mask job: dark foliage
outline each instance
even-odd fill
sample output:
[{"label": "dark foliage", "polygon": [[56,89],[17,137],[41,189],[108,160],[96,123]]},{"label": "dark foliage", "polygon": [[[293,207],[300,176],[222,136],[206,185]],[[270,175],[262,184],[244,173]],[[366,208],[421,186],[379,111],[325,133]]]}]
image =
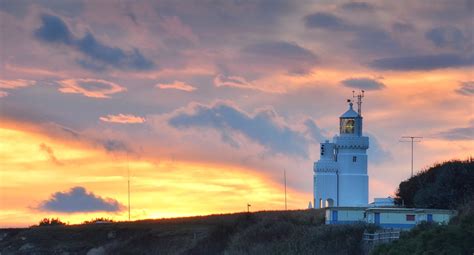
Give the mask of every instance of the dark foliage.
[{"label": "dark foliage", "polygon": [[108,218],[100,217],[101,218],[97,218],[87,221],[85,221],[81,224],[90,224],[107,223],[111,223],[115,222],[113,220]]},{"label": "dark foliage", "polygon": [[474,254],[474,210],[471,209],[469,213],[463,213],[448,225],[442,225],[423,223],[419,225],[409,232],[403,233],[399,240],[389,244],[381,245],[375,248],[371,254],[375,255],[384,254],[396,255],[401,254]]},{"label": "dark foliage", "polygon": [[436,165],[414,176],[407,180],[400,183],[397,193],[397,203],[403,204],[407,207],[429,208],[448,209],[456,209],[474,199],[474,159],[469,159],[465,161],[451,161]]},{"label": "dark foliage", "polygon": [[38,226],[42,227],[45,226],[64,226],[67,224],[63,222],[58,218],[54,218],[48,219],[50,218],[45,218],[40,221]]}]

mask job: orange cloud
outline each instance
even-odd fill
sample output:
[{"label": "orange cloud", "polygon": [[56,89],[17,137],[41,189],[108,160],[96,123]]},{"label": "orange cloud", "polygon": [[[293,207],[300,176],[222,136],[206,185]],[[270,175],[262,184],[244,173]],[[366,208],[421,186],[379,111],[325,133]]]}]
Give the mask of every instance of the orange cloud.
[{"label": "orange cloud", "polygon": [[65,93],[70,93],[83,94],[84,96],[98,98],[109,98],[109,95],[125,91],[127,89],[115,83],[109,81],[98,79],[68,79],[59,81],[61,87],[58,91]]},{"label": "orange cloud", "polygon": [[129,124],[132,123],[141,123],[145,122],[145,118],[128,114],[120,114],[116,115],[109,115],[101,117],[100,118],[101,121],[115,123]]},{"label": "orange cloud", "polygon": [[178,81],[174,81],[173,83],[165,84],[157,84],[156,87],[162,89],[173,89],[180,90],[184,91],[189,92],[196,90],[196,88],[191,85],[184,82]]},{"label": "orange cloud", "polygon": [[[81,146],[56,138],[48,137],[41,133],[17,130],[13,128],[0,127],[0,139],[7,142],[0,144],[3,171],[0,186],[2,193],[2,209],[0,213],[0,226],[26,226],[34,224],[44,217],[59,217],[63,220],[72,223],[78,223],[96,217],[106,217],[118,220],[127,220],[127,211],[80,212],[73,214],[61,212],[47,212],[39,211],[34,208],[39,202],[49,198],[52,194],[79,186],[92,193],[113,199],[122,204],[127,204],[127,170],[131,172],[131,209],[132,219],[173,217],[244,211],[247,203],[252,204],[252,210],[261,210],[282,209],[284,199],[283,186],[270,180],[264,175],[253,169],[234,166],[155,158],[154,160],[131,157],[118,153],[111,154],[92,146]],[[289,208],[299,208],[310,200],[308,195],[292,189],[288,189]],[[55,149],[55,154],[64,164],[56,164],[49,159],[38,153],[38,145],[43,143]]]}]

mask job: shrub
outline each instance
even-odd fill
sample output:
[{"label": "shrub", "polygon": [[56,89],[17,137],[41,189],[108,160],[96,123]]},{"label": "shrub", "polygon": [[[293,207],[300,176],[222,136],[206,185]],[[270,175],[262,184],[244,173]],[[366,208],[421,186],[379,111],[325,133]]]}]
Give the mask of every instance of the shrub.
[{"label": "shrub", "polygon": [[50,218],[44,218],[39,222],[39,226],[64,226],[67,224],[63,222],[58,218],[54,218],[48,219]]}]

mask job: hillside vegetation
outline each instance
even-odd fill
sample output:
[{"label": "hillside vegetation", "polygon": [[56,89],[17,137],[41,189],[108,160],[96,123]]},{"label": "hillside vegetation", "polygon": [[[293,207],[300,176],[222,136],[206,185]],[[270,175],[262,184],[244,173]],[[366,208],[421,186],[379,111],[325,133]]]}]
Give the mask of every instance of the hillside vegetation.
[{"label": "hillside vegetation", "polygon": [[397,193],[399,203],[403,203],[408,207],[455,209],[458,211],[459,215],[451,220],[448,225],[426,224],[421,224],[412,230],[402,234],[400,239],[392,243],[379,246],[371,253],[377,255],[387,254],[391,255],[404,254],[474,254],[474,161],[470,159],[465,161],[451,161],[436,165],[401,183]]},{"label": "hillside vegetation", "polygon": [[474,160],[470,159],[463,161],[449,161],[441,164],[437,164],[421,172],[407,180],[400,183],[397,193],[397,202],[401,205],[408,207],[447,209],[456,209],[474,200]]},{"label": "hillside vegetation", "polygon": [[151,220],[125,223],[86,224],[82,225],[33,227],[26,229],[20,229],[0,230],[0,250],[2,255],[9,254],[207,254],[362,254],[361,245],[362,235],[367,226],[363,225],[331,226],[324,225],[323,210],[302,210],[300,211],[280,211],[218,215],[175,219]]}]

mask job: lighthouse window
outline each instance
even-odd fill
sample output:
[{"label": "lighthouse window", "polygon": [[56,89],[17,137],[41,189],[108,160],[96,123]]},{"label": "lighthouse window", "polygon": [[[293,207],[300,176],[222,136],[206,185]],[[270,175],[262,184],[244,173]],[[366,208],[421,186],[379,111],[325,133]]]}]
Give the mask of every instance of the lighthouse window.
[{"label": "lighthouse window", "polygon": [[354,155],[352,161],[355,162],[357,161],[357,157],[355,156]]},{"label": "lighthouse window", "polygon": [[355,121],[354,119],[341,119],[341,127],[340,125],[341,130],[340,130],[342,134],[352,134],[354,133]]}]

